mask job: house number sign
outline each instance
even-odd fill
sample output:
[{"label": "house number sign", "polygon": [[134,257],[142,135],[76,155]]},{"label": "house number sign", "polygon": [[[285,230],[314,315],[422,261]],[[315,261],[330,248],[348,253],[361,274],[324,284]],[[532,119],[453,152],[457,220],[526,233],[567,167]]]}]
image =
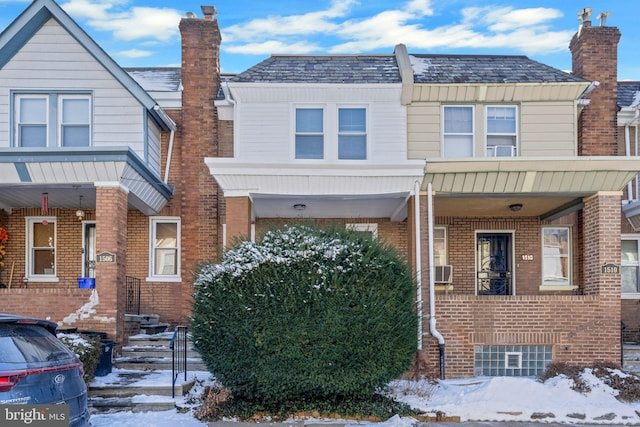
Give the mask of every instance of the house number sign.
[{"label": "house number sign", "polygon": [[96,255],[96,262],[101,263],[112,263],[116,262],[116,255],[111,253],[105,252],[101,253]]},{"label": "house number sign", "polygon": [[609,263],[610,264],[606,264],[602,265],[601,269],[601,273],[604,274],[619,274],[620,272],[620,268],[619,266],[615,264]]}]

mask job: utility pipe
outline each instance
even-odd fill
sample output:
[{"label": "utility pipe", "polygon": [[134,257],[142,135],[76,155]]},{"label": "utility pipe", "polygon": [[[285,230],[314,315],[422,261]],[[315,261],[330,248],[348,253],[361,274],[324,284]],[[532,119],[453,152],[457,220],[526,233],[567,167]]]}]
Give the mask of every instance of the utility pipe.
[{"label": "utility pipe", "polygon": [[436,338],[438,342],[440,365],[440,378],[445,380],[445,363],[444,354],[445,342],[443,337],[436,328],[435,303],[435,290],[434,247],[434,241],[433,237],[434,231],[433,194],[432,183],[429,181],[427,190],[428,224],[429,265],[429,305],[430,303],[429,316],[430,332],[432,336]]},{"label": "utility pipe", "polygon": [[415,255],[416,281],[417,287],[416,294],[418,317],[418,350],[422,350],[423,346],[423,308],[422,289],[421,256],[421,236],[420,229],[421,225],[420,218],[420,184],[417,180],[414,185],[414,214],[415,230],[414,234],[415,238]]},{"label": "utility pipe", "polygon": [[172,155],[175,130],[172,129],[170,133],[170,138],[168,150],[166,163],[165,167],[164,182],[166,184],[168,184],[171,160]]},{"label": "utility pipe", "polygon": [[[634,115],[634,117],[625,124],[624,132],[625,144],[625,152],[626,156],[631,156],[630,139],[629,128],[632,123],[637,120],[640,115],[640,110],[636,108]],[[629,200],[638,200],[638,189],[636,188],[635,194],[632,194],[633,190],[633,185],[631,181],[627,184],[627,196]],[[636,139],[635,149],[636,151],[635,155],[638,155],[637,148],[638,150],[638,143],[637,145],[638,137],[637,132],[638,128],[636,124],[635,140]],[[636,185],[637,183],[637,177],[636,179]]]}]

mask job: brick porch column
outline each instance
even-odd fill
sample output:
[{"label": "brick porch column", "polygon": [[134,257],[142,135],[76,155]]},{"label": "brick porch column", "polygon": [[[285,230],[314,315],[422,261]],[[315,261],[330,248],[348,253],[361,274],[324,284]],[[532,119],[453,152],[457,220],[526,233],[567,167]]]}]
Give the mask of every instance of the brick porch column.
[{"label": "brick porch column", "polygon": [[96,316],[103,322],[101,330],[108,333],[109,338],[122,344],[124,337],[124,319],[126,288],[125,280],[126,272],[127,218],[127,210],[128,190],[115,183],[102,184],[96,183],[96,248],[97,254],[107,252],[115,255],[115,262],[97,262],[96,267],[96,289],[99,299]]},{"label": "brick porch column", "polygon": [[228,247],[232,245],[236,239],[243,239],[248,240],[251,235],[251,200],[246,196],[239,197],[226,197],[226,246]]},{"label": "brick porch column", "polygon": [[619,323],[620,285],[621,281],[620,274],[602,273],[602,265],[607,264],[614,264],[619,266],[621,262],[621,244],[620,240],[621,226],[621,192],[600,192],[595,195],[584,199],[583,221],[584,233],[583,253],[584,259],[584,293],[588,295],[598,295],[616,302],[618,313],[616,322]]}]

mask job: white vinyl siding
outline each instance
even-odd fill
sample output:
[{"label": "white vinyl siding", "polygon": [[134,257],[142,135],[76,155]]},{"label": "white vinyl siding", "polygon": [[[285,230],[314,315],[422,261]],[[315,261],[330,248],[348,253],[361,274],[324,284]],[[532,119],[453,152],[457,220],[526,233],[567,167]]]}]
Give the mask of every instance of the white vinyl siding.
[{"label": "white vinyl siding", "polygon": [[[283,162],[295,160],[295,108],[323,108],[325,115],[325,156],[322,162],[335,163],[353,162],[338,159],[338,135],[337,112],[339,108],[367,108],[367,134],[367,163],[395,163],[407,161],[406,126],[406,107],[402,106],[398,100],[401,85],[305,85],[265,84],[261,88],[256,84],[239,84],[231,87],[232,94],[240,100],[237,105],[234,133],[234,158],[240,161]],[[317,104],[319,100],[323,101],[322,105]]]},{"label": "white vinyl siding", "polygon": [[52,18],[32,37],[0,71],[0,147],[8,147],[12,145],[10,117],[11,91],[19,89],[21,92],[34,91],[82,92],[91,90],[93,106],[92,146],[98,147],[127,146],[137,153],[141,158],[145,158],[145,136],[146,130],[145,109],[105,68]]}]

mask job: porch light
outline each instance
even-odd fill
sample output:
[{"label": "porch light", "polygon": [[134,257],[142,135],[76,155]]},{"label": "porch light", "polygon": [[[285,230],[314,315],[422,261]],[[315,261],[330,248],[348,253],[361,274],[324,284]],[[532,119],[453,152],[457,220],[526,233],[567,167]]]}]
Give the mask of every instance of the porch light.
[{"label": "porch light", "polygon": [[293,207],[296,210],[301,211],[306,209],[306,204],[294,204]]},{"label": "porch light", "polygon": [[517,203],[509,205],[509,209],[514,212],[517,212],[521,210],[523,206],[524,205],[520,203]]},{"label": "porch light", "polygon": [[79,196],[79,208],[76,212],[76,215],[79,220],[82,221],[85,215],[84,211],[82,209],[82,200],[83,196]]}]

